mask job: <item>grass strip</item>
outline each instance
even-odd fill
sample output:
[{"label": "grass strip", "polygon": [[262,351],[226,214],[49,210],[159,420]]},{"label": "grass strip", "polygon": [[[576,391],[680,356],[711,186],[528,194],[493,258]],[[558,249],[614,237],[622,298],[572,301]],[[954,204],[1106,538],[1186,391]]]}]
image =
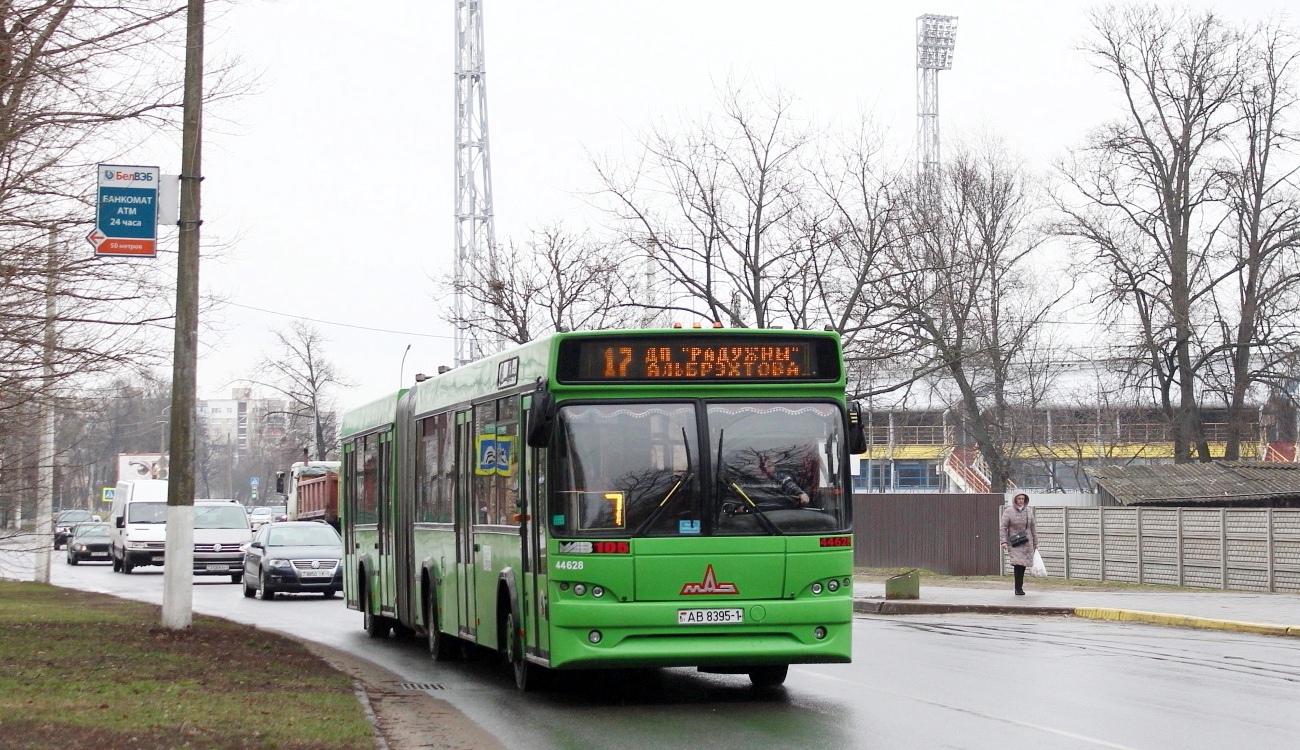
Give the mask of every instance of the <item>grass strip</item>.
[{"label": "grass strip", "polygon": [[145,750],[182,747],[329,750],[373,748],[372,734],[349,678],[328,666],[294,640],[212,617],[196,616],[190,630],[173,631],[159,627],[160,607],[103,595],[30,583],[0,582],[0,748],[127,747]]}]

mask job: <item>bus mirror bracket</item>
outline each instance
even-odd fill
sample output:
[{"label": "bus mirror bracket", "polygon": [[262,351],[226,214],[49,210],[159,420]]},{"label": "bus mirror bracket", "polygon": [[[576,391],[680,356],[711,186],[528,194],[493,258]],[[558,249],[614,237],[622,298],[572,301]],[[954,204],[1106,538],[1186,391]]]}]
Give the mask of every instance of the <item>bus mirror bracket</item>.
[{"label": "bus mirror bracket", "polygon": [[860,403],[854,401],[849,403],[848,412],[849,423],[848,446],[850,454],[862,454],[868,450],[865,421],[862,407]]},{"label": "bus mirror bracket", "polygon": [[551,440],[556,412],[556,407],[553,395],[546,391],[539,391],[533,394],[532,403],[528,418],[527,433],[527,445],[534,448],[544,448],[549,446]]}]

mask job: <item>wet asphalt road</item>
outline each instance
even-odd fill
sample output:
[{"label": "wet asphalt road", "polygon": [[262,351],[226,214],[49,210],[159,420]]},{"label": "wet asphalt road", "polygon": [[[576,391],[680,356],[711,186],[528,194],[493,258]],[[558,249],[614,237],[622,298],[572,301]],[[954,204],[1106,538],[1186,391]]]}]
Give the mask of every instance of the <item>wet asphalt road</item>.
[{"label": "wet asphalt road", "polygon": [[[297,635],[360,654],[414,682],[431,684],[430,693],[451,703],[510,747],[529,748],[965,748],[1300,748],[1300,640],[1070,619],[970,616],[858,617],[853,665],[794,666],[784,688],[767,694],[754,694],[744,676],[705,675],[686,669],[571,674],[567,683],[540,694],[517,694],[507,673],[482,656],[435,666],[418,640],[370,641],[361,630],[361,617],[338,600],[301,596],[265,601],[245,599],[228,578],[195,578],[194,610]],[[66,566],[57,555],[53,572],[54,583],[160,603],[162,569],[144,568],[129,576],[112,573],[107,566]]]}]

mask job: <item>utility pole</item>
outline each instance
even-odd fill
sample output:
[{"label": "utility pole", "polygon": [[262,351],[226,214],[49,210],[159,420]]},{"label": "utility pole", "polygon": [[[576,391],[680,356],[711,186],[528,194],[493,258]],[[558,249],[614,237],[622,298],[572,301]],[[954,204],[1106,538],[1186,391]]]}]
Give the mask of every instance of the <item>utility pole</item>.
[{"label": "utility pole", "polygon": [[45,297],[46,303],[43,349],[43,377],[39,408],[39,418],[41,434],[38,455],[37,512],[36,527],[38,545],[35,560],[34,580],[47,585],[50,581],[51,548],[53,541],[53,505],[54,483],[54,424],[53,407],[54,377],[53,361],[56,344],[55,316],[57,311],[56,298],[56,276],[58,264],[57,231],[53,226],[49,231],[48,242]]},{"label": "utility pole", "polygon": [[201,202],[201,161],[202,91],[205,0],[188,0],[183,105],[183,120],[176,314],[174,342],[170,442],[170,471],[169,476],[162,626],[175,630],[189,628],[192,623],[193,580],[193,522],[195,444],[193,432],[196,398]]}]

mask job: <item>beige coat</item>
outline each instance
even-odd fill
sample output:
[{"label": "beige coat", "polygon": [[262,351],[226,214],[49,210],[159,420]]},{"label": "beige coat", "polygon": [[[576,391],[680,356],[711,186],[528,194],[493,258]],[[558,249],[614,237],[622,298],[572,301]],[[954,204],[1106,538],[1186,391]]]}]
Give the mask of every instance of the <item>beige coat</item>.
[{"label": "beige coat", "polygon": [[1000,544],[1007,544],[1009,536],[1018,532],[1027,530],[1029,534],[1029,540],[1026,544],[1016,547],[1007,546],[1008,563],[1012,565],[1032,566],[1034,552],[1038,545],[1035,522],[1033,514],[1027,503],[1023,509],[1017,509],[1013,503],[1004,508],[1001,519],[999,536]]}]

